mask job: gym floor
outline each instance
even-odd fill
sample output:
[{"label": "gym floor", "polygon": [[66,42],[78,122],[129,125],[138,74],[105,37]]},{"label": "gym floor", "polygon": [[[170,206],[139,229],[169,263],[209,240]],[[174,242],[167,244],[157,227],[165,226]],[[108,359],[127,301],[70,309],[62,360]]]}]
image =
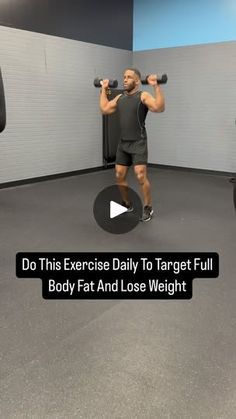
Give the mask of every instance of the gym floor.
[{"label": "gym floor", "polygon": [[[235,293],[236,217],[233,204],[233,185],[223,176],[190,172],[149,168],[149,173],[152,185],[155,216],[150,223],[141,223],[130,233],[122,235],[113,235],[102,230],[95,222],[92,211],[93,202],[98,192],[113,183],[114,173],[110,170],[4,189],[0,190],[1,272],[0,312],[2,321],[1,342],[1,368],[0,417],[6,419],[11,418],[146,418],[179,418],[234,419],[236,410],[236,360]],[[158,251],[197,251],[214,251],[220,254],[220,274],[218,279],[194,279],[193,298],[187,301],[141,301],[103,300],[51,301],[42,299],[41,279],[17,279],[15,275],[15,254],[20,251]],[[130,173],[130,186],[138,191],[134,176]]]}]

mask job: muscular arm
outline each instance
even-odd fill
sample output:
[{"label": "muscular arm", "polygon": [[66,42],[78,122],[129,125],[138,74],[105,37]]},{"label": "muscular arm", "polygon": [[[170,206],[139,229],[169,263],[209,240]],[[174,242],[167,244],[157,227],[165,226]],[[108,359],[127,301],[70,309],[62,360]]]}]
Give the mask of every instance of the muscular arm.
[{"label": "muscular arm", "polygon": [[107,95],[107,91],[109,83],[109,81],[108,79],[104,79],[102,83],[100,97],[100,109],[103,114],[111,114],[115,112],[117,107],[117,102],[121,94],[117,95],[115,98],[110,101],[108,100]]},{"label": "muscular arm", "polygon": [[106,91],[105,89],[101,89],[100,98],[100,109],[103,114],[111,114],[115,112],[117,108],[117,102],[121,94],[118,95],[113,99],[109,101],[107,97]]},{"label": "muscular arm", "polygon": [[141,98],[142,102],[147,106],[150,111],[155,112],[163,112],[165,109],[165,101],[163,93],[161,89],[156,80],[156,76],[149,76],[149,84],[153,86],[154,92],[154,96],[153,96],[147,92],[143,92]]}]

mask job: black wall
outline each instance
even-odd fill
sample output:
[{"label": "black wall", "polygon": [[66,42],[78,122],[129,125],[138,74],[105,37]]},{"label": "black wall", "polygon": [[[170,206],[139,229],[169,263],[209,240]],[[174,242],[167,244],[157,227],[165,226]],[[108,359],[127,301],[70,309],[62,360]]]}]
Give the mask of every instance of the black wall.
[{"label": "black wall", "polygon": [[133,0],[121,1],[117,0],[14,0],[0,1],[0,25],[67,38],[129,50],[132,50],[133,12]]}]

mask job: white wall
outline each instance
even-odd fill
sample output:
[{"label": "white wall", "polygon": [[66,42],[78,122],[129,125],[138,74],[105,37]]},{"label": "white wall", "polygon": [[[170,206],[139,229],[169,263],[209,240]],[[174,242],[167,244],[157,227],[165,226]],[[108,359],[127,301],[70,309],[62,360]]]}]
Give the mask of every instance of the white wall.
[{"label": "white wall", "polygon": [[[147,118],[147,126],[149,141],[149,162],[151,163],[229,172],[236,172],[236,128],[235,124],[236,114],[236,42],[153,50],[133,53],[133,64],[141,70],[142,74],[155,73],[167,73],[169,78],[168,84],[163,87],[166,98],[166,111],[162,114],[149,114]],[[147,90],[153,91],[148,86]],[[143,90],[147,89],[143,85]]]},{"label": "white wall", "polygon": [[124,68],[131,65],[137,66],[143,74],[153,72],[168,73],[168,84],[163,87],[166,98],[166,111],[162,114],[149,114],[147,118],[150,163],[231,172],[236,172],[236,42],[153,50],[133,53],[128,51],[19,30],[0,26],[0,61],[6,96],[7,123],[5,131],[0,134],[0,183],[102,166],[102,120],[98,105],[98,90],[92,86],[94,76],[117,77],[120,83]]},{"label": "white wall", "polygon": [[93,80],[95,76],[121,78],[124,68],[132,64],[132,52],[123,50],[20,30],[0,26],[0,62],[5,90],[7,118],[6,130],[0,136],[0,183],[17,180],[102,166],[102,120],[99,109],[98,102],[99,92],[93,86]]}]

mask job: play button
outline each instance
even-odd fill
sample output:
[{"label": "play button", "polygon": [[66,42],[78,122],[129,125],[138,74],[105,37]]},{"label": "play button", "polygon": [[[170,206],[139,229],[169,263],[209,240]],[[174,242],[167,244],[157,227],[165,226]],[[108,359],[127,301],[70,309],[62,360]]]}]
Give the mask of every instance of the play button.
[{"label": "play button", "polygon": [[[94,217],[98,225],[104,230],[110,233],[117,234],[123,234],[128,232],[135,228],[139,221],[142,214],[142,203],[138,194],[133,189],[126,187],[119,187],[116,185],[112,185],[102,190],[97,196],[95,200],[93,209]],[[125,202],[130,203],[130,209],[125,204]]]},{"label": "play button", "polygon": [[111,219],[116,217],[126,212],[127,212],[127,207],[125,207],[122,205],[115,203],[117,202],[111,201],[110,202],[110,217]]}]

